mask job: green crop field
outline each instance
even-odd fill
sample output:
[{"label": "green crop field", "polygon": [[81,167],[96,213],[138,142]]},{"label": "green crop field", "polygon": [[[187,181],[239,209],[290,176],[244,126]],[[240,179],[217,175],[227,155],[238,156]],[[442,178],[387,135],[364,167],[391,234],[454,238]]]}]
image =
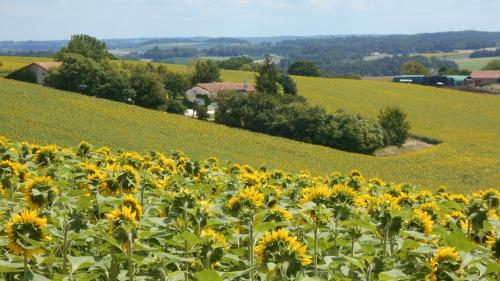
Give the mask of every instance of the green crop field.
[{"label": "green crop field", "polygon": [[487,58],[482,58],[468,59],[458,60],[454,61],[459,65],[459,67],[463,69],[474,70],[478,70],[482,69],[492,60],[496,59],[500,59],[500,57],[489,57]]},{"label": "green crop field", "polygon": [[[335,171],[346,172],[356,167],[369,177],[379,176],[390,181],[419,183],[430,188],[446,185],[453,190],[466,191],[490,187],[499,188],[500,178],[500,148],[497,143],[500,138],[500,96],[473,94],[451,90],[374,81],[295,77],[300,92],[310,103],[320,105],[332,112],[339,108],[373,117],[385,106],[398,105],[408,114],[414,134],[440,139],[443,143],[434,147],[390,157],[378,157],[355,154],[239,130],[205,122],[99,99],[92,98],[18,82],[0,79],[0,133],[16,141],[23,140],[39,143],[56,143],[62,145],[76,145],[82,138],[98,145],[107,145],[115,149],[146,151],[153,149],[168,152],[173,149],[182,149],[188,156],[198,159],[214,156],[224,160],[285,169],[292,171],[309,170],[313,173],[323,175]],[[224,81],[253,81],[254,73],[235,71],[222,71]],[[168,65],[172,71],[186,71],[186,66]]]}]

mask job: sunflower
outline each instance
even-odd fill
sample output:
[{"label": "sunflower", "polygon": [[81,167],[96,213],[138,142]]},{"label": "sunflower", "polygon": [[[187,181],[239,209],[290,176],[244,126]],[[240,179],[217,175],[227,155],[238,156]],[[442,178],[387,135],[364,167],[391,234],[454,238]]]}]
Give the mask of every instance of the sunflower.
[{"label": "sunflower", "polygon": [[201,247],[201,258],[204,264],[210,264],[213,269],[218,266],[224,255],[224,250],[229,249],[229,244],[226,239],[224,235],[211,229],[212,228],[207,228],[201,232],[201,237],[204,241]]},{"label": "sunflower", "polygon": [[54,161],[56,157],[56,153],[58,149],[57,146],[53,145],[47,145],[49,146],[44,146],[39,148],[36,153],[35,156],[35,163],[38,164],[43,165],[47,165],[53,162],[55,162]]},{"label": "sunflower", "polygon": [[123,199],[122,207],[123,206],[130,207],[131,211],[136,213],[136,217],[139,219],[143,217],[143,211],[142,207],[139,203],[137,198],[130,194],[126,194]]},{"label": "sunflower", "polygon": [[106,167],[107,172],[106,181],[106,189],[104,193],[112,195],[121,190],[122,192],[129,193],[134,193],[138,191],[140,184],[140,177],[138,172],[132,167],[128,165],[111,164]]},{"label": "sunflower", "polygon": [[0,183],[0,197],[7,198],[8,196],[7,192],[4,188],[1,182]]},{"label": "sunflower", "polygon": [[263,264],[270,262],[277,264],[289,263],[286,269],[287,276],[294,275],[304,266],[306,266],[312,263],[312,257],[306,254],[307,246],[298,241],[297,237],[290,235],[286,229],[280,229],[270,232],[266,232],[260,239],[255,248],[255,252],[257,255],[257,259],[258,263]]},{"label": "sunflower", "polygon": [[263,221],[266,222],[281,222],[292,221],[293,217],[287,210],[276,205],[275,206],[267,210],[264,216]]},{"label": "sunflower", "polygon": [[78,152],[77,155],[81,157],[87,156],[90,152],[92,149],[92,145],[89,143],[85,141],[81,141],[79,144],[78,148]]},{"label": "sunflower", "polygon": [[121,206],[120,208],[116,209],[107,215],[109,222],[109,228],[108,233],[120,243],[121,243],[124,250],[128,249],[128,235],[125,231],[121,226],[125,224],[137,225],[137,216],[136,212],[133,212],[131,208],[126,206]]},{"label": "sunflower", "polygon": [[36,210],[23,210],[20,212],[12,216],[11,221],[5,225],[5,229],[8,239],[8,243],[7,247],[14,255],[25,255],[28,259],[35,255],[43,253],[43,249],[36,247],[28,246],[29,242],[24,241],[22,235],[32,240],[39,242],[46,242],[50,240],[50,237],[45,234],[45,226],[47,222],[46,218],[39,218]]},{"label": "sunflower", "polygon": [[414,200],[419,202],[420,203],[424,203],[429,201],[432,199],[433,195],[430,191],[424,190],[422,190],[422,191],[413,195],[413,198]]},{"label": "sunflower", "polygon": [[468,229],[469,223],[467,216],[464,212],[460,211],[453,211],[448,214],[445,215],[442,221],[443,224],[449,227],[453,224],[465,231],[466,230]]},{"label": "sunflower", "polygon": [[54,202],[56,195],[58,192],[57,188],[53,184],[52,178],[45,176],[41,177],[37,177],[29,180],[24,189],[24,196],[26,201],[30,206],[31,208],[35,209],[50,205]]},{"label": "sunflower", "polygon": [[490,206],[490,208],[495,208],[499,206],[500,198],[500,191],[491,188],[489,189],[488,189],[473,193],[473,196],[481,199],[487,202],[488,206]]},{"label": "sunflower", "polygon": [[264,194],[255,187],[245,187],[244,189],[230,199],[227,206],[234,212],[238,212],[245,208],[252,210],[256,210],[264,205]]},{"label": "sunflower", "polygon": [[15,162],[8,160],[3,160],[5,161],[0,161],[0,178],[4,178],[17,177],[19,176],[19,169],[22,165],[16,162]]},{"label": "sunflower", "polygon": [[324,185],[316,185],[315,187],[305,188],[302,191],[302,196],[298,203],[298,204],[302,206],[310,202],[312,202],[316,204],[316,205],[323,204],[328,204],[330,201],[332,193],[331,189]]},{"label": "sunflower", "polygon": [[352,189],[352,188],[348,186],[343,184],[338,184],[340,185],[334,185],[332,189],[331,199],[333,203],[342,203],[349,204],[353,203],[355,196],[356,198],[357,192]]},{"label": "sunflower", "polygon": [[110,149],[107,147],[104,146],[99,148],[96,151],[97,153],[105,156],[109,156],[111,153],[111,149]]},{"label": "sunflower", "polygon": [[494,231],[490,231],[486,236],[486,246],[488,246],[491,250],[493,255],[496,259],[500,260],[500,238],[498,238],[496,232]]},{"label": "sunflower", "polygon": [[368,183],[376,186],[383,187],[385,186],[385,183],[379,178],[378,178],[374,177],[376,178],[371,178],[368,182]]},{"label": "sunflower", "polygon": [[445,271],[457,271],[460,267],[460,256],[456,249],[451,247],[442,247],[437,250],[436,254],[432,257],[430,261],[431,271],[426,277],[427,280],[435,281],[436,280],[453,280]]},{"label": "sunflower", "polygon": [[469,203],[469,199],[465,196],[462,194],[451,194],[447,196],[447,198],[448,200],[453,201],[457,203],[467,204]]},{"label": "sunflower", "polygon": [[414,229],[415,229],[420,232],[422,232],[428,235],[432,234],[433,221],[430,215],[420,209],[416,209],[413,211],[415,215],[408,220],[407,219],[406,224],[407,228]]},{"label": "sunflower", "polygon": [[434,221],[436,219],[438,214],[440,210],[440,208],[437,203],[436,201],[429,201],[431,202],[427,202],[420,205],[419,208],[420,209],[430,215]]}]

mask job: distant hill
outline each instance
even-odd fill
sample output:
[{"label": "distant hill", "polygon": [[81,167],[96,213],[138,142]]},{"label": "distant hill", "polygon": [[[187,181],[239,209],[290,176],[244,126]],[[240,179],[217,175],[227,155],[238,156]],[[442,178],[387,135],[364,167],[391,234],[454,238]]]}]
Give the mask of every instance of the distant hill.
[{"label": "distant hill", "polygon": [[[26,140],[39,143],[56,143],[62,145],[75,145],[83,138],[97,145],[107,145],[117,149],[147,151],[154,149],[168,152],[173,149],[182,149],[191,157],[199,159],[214,156],[224,160],[260,166],[277,167],[293,171],[307,169],[316,174],[324,174],[334,171],[346,172],[357,167],[368,176],[378,176],[393,182],[418,182],[432,188],[447,184],[450,189],[468,191],[487,186],[497,187],[500,180],[500,149],[497,142],[500,137],[500,97],[467,93],[451,90],[384,82],[320,78],[295,77],[299,91],[311,104],[323,106],[331,112],[341,108],[375,118],[379,110],[389,105],[399,105],[408,115],[413,133],[441,140],[442,144],[429,148],[396,156],[378,157],[356,154],[235,129],[184,117],[94,98],[0,78],[0,134],[16,140]],[[252,81],[255,73],[238,71],[222,71],[223,81]],[[167,65],[171,71],[186,72],[186,67],[177,65]],[[0,58],[5,63],[7,58]]]}]

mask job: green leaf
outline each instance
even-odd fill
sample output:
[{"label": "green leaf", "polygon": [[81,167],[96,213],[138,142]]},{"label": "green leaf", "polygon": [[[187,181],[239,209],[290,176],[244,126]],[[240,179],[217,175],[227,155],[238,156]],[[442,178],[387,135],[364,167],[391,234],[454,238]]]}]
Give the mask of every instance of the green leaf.
[{"label": "green leaf", "polygon": [[469,252],[473,250],[478,248],[478,246],[477,246],[469,240],[467,238],[461,231],[455,231],[452,233],[447,237],[445,239],[449,245],[453,245],[457,250],[462,251]]},{"label": "green leaf", "polygon": [[94,258],[89,256],[81,256],[79,257],[67,256],[68,260],[71,265],[71,273],[73,273],[78,270],[83,268],[87,268],[94,264]]},{"label": "green leaf", "polygon": [[405,280],[409,279],[409,277],[401,271],[393,269],[393,270],[382,272],[379,275],[379,279],[380,281],[395,280]]},{"label": "green leaf", "polygon": [[23,263],[14,263],[2,261],[0,259],[0,271],[1,273],[5,273],[18,272],[23,271],[23,267],[24,267]]},{"label": "green leaf", "polygon": [[223,281],[223,279],[219,276],[217,272],[213,270],[206,270],[199,272],[195,273],[195,276],[197,280],[202,281]]}]

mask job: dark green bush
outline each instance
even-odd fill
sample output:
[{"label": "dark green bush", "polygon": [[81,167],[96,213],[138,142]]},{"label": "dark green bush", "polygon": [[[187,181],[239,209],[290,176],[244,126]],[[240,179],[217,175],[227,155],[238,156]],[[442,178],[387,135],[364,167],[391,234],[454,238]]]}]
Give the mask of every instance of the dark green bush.
[{"label": "dark green bush", "polygon": [[385,140],[386,144],[393,145],[401,145],[405,142],[409,135],[410,128],[410,124],[407,120],[407,116],[400,108],[393,106],[394,107],[389,107],[381,111],[378,116],[378,121],[379,123],[385,131]]}]

